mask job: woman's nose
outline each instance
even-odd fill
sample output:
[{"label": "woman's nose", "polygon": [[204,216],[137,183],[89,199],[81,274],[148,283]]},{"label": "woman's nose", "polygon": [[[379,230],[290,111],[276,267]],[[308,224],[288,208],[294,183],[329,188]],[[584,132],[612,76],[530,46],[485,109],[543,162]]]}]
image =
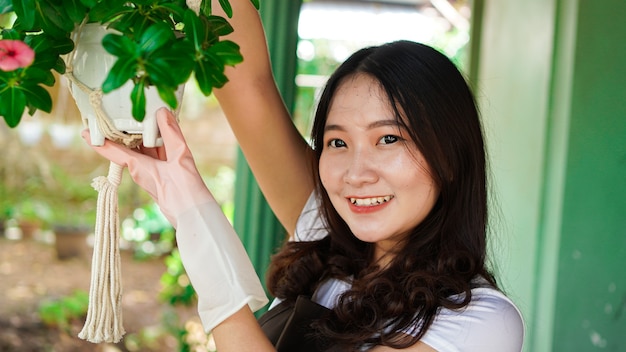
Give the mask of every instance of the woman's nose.
[{"label": "woman's nose", "polygon": [[378,179],[378,173],[376,172],[375,161],[371,154],[365,151],[359,151],[351,154],[351,159],[347,161],[345,165],[346,169],[344,175],[344,182],[353,186],[359,186],[363,184],[372,183],[376,182]]}]

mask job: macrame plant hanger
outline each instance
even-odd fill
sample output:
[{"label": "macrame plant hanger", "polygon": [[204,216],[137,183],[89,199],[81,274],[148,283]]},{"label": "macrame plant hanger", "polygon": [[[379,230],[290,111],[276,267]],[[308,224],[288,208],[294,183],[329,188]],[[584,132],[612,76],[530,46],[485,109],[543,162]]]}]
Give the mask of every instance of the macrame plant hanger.
[{"label": "macrame plant hanger", "polygon": [[[125,332],[122,320],[122,289],[119,242],[118,188],[120,184],[124,167],[111,162],[109,168],[108,176],[101,176],[94,179],[92,185],[98,193],[96,219],[94,231],[94,240],[88,310],[84,326],[78,336],[83,339],[93,343],[111,342],[115,343],[120,341]],[[95,113],[98,128],[107,139],[123,144],[130,148],[136,148],[142,141],[142,134],[128,134],[117,130],[101,106],[103,94],[100,88],[91,88],[82,83],[74,76],[72,63],[75,53],[75,48],[66,58],[66,71],[65,76],[69,81],[70,90],[77,88],[89,95],[89,101]],[[75,41],[76,48],[82,29],[82,25],[77,29]],[[83,116],[83,123],[87,128],[87,121]]]}]

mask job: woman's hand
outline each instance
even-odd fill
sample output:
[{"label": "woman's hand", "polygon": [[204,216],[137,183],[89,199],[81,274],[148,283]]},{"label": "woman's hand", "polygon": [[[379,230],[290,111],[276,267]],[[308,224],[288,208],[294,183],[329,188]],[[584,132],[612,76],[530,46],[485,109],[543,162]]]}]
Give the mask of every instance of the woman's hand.
[{"label": "woman's hand", "polygon": [[[106,140],[104,146],[91,146],[95,151],[116,164],[127,166],[132,179],[141,187],[150,194],[172,225],[176,227],[176,220],[178,215],[195,206],[210,201],[214,201],[210,192],[204,183],[198,171],[194,160],[174,115],[167,108],[162,108],[157,111],[156,117],[163,141],[163,147],[131,149],[119,144]],[[82,134],[83,138],[91,145],[89,131],[85,130]]]},{"label": "woman's hand", "polygon": [[[103,146],[92,148],[106,158],[117,164],[127,166],[134,181],[152,196],[170,222],[177,228],[176,239],[181,258],[187,274],[198,296],[198,311],[204,327],[208,332],[248,304],[248,311],[256,311],[265,305],[268,301],[262,286],[239,238],[202,180],[182,133],[173,115],[167,109],[163,108],[157,111],[157,121],[163,140],[163,147],[133,150],[107,140]],[[90,135],[86,130],[82,135],[90,143]]]}]

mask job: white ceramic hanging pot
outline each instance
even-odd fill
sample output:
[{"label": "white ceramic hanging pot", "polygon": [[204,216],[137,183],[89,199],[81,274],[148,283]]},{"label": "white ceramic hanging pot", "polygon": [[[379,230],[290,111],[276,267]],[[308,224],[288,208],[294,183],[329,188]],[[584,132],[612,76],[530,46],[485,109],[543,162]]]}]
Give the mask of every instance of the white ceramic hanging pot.
[{"label": "white ceramic hanging pot", "polygon": [[[133,86],[132,82],[128,82],[121,87],[103,96],[101,104],[102,109],[117,130],[131,134],[142,134],[143,145],[147,147],[153,147],[161,143],[155,117],[157,109],[168,106],[159,96],[156,88],[152,86],[146,88],[146,114],[143,122],[136,121],[132,116],[132,106],[130,97]],[[104,26],[97,24],[86,24],[78,34],[77,43],[72,61],[74,77],[83,84],[93,90],[101,87],[109,71],[114,64],[117,58],[106,51],[101,44],[103,37],[109,33],[116,33],[112,30],[107,30]],[[89,92],[85,92],[74,84],[69,87],[80,111],[83,119],[88,121],[92,144],[100,146],[104,144],[105,134],[98,127],[96,113],[90,101]],[[182,98],[184,85],[181,85],[176,93],[180,105]]]}]

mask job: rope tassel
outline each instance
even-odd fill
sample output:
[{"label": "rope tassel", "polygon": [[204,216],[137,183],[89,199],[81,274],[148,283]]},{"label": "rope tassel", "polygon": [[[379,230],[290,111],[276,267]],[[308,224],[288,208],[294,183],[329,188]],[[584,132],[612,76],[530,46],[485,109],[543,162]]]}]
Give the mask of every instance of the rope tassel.
[{"label": "rope tassel", "polygon": [[91,279],[88,310],[84,327],[78,336],[82,339],[95,343],[108,342],[116,343],[120,341],[125,332],[122,322],[121,304],[122,298],[119,239],[118,191],[124,167],[110,162],[109,173],[107,177],[101,176],[94,179],[92,185],[98,192],[97,210],[95,230],[95,239],[92,258]]},{"label": "rope tassel", "polygon": [[[111,162],[108,177],[101,176],[94,179],[92,185],[98,192],[98,197],[96,213],[95,238],[93,250],[88,311],[85,324],[78,337],[93,343],[110,342],[116,343],[121,340],[125,332],[122,323],[122,315],[121,306],[122,294],[120,261],[118,199],[117,189],[120,184],[124,167]],[[116,143],[122,144],[131,149],[140,145],[143,141],[143,135],[139,133],[128,133],[117,129],[113,121],[104,110],[102,104],[103,92],[98,88],[92,88],[82,82],[75,76],[73,64],[75,62],[80,39],[85,23],[84,21],[75,33],[74,42],[74,50],[65,57],[66,69],[64,76],[68,79],[70,91],[75,99],[82,94],[88,95],[92,113],[86,113],[81,110],[84,125],[88,128],[90,118],[95,119],[95,127],[109,140]]]}]

